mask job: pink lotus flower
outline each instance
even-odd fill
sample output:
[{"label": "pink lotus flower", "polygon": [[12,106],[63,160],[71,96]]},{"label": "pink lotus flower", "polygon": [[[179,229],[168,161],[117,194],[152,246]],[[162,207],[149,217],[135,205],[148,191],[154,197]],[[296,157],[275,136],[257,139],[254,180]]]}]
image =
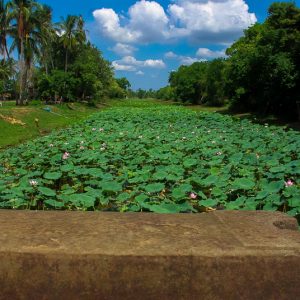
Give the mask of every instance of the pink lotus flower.
[{"label": "pink lotus flower", "polygon": [[62,159],[64,159],[65,160],[69,158],[70,154],[67,152],[65,152],[62,157]]},{"label": "pink lotus flower", "polygon": [[295,184],[294,183],[290,178],[289,180],[285,182],[285,187],[289,187]]},{"label": "pink lotus flower", "polygon": [[80,150],[84,150],[86,148],[84,146],[80,146]]},{"label": "pink lotus flower", "polygon": [[190,199],[197,199],[197,194],[192,192],[191,194],[190,192],[190,196],[189,194]]},{"label": "pink lotus flower", "polygon": [[103,132],[104,130],[104,128],[99,128],[99,132]]}]

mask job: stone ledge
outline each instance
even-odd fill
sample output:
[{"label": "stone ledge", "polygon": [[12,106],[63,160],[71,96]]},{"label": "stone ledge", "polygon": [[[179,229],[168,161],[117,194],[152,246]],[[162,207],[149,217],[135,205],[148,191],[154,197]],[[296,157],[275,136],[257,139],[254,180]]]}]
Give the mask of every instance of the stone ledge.
[{"label": "stone ledge", "polygon": [[221,211],[205,214],[192,214],[162,215],[147,213],[130,213],[126,214],[89,212],[56,212],[12,211],[0,210],[0,299],[162,299],[295,299],[300,297],[300,235],[296,220],[280,213],[236,211]]}]

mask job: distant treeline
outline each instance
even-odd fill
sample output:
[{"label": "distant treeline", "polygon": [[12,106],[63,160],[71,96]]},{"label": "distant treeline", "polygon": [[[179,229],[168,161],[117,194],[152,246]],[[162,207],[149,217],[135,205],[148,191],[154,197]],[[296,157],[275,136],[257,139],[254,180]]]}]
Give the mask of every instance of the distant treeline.
[{"label": "distant treeline", "polygon": [[256,24],[244,31],[244,36],[239,39],[226,51],[227,59],[217,59],[205,62],[196,62],[189,66],[182,66],[176,71],[170,73],[168,86],[156,91],[152,96],[161,99],[173,100],[195,104],[204,104],[214,106],[220,106],[228,102],[232,109],[243,111],[252,111],[265,114],[273,114],[295,118],[297,114],[297,103],[300,99],[300,9],[292,2],[278,2],[271,5],[268,11],[268,16],[265,22],[261,24]]},{"label": "distant treeline", "polygon": [[[125,78],[115,80],[113,69],[110,63],[104,59],[101,52],[87,40],[84,19],[80,16],[69,15],[56,24],[52,22],[52,8],[33,0],[14,0],[8,1],[0,0],[0,56],[0,99],[16,99],[16,105],[22,105],[33,99],[39,99],[51,102],[70,101],[84,101],[92,104],[104,98],[125,98],[130,84]],[[13,52],[17,53],[18,61],[15,61],[12,57]]]}]

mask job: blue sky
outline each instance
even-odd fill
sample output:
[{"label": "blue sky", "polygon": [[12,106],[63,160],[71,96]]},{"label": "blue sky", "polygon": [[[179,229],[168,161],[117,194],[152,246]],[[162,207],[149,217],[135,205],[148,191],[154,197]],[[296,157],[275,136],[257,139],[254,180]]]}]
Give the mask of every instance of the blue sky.
[{"label": "blue sky", "polygon": [[[152,88],[157,89],[167,84],[169,72],[176,69],[182,64],[188,65],[195,61],[207,60],[224,56],[224,50],[235,40],[242,35],[243,30],[257,21],[262,23],[267,15],[267,9],[273,1],[267,0],[262,1],[256,0],[163,0],[149,1],[143,0],[139,1],[125,0],[70,0],[56,1],[45,0],[40,1],[49,5],[53,8],[54,21],[59,21],[61,17],[70,14],[80,14],[84,17],[90,40],[102,51],[105,58],[112,62],[117,77],[126,76],[131,83],[133,89],[141,88],[146,89]],[[295,2],[299,6],[300,0]]]}]

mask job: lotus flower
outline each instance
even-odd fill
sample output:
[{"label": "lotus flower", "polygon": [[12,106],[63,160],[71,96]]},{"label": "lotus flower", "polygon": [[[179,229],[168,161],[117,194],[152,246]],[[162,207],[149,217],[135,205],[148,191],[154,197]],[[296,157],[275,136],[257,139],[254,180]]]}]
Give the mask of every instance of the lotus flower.
[{"label": "lotus flower", "polygon": [[65,152],[62,157],[62,159],[64,159],[65,160],[69,158],[70,154],[67,152]]},{"label": "lotus flower", "polygon": [[197,199],[197,194],[192,192],[191,194],[190,192],[190,196],[189,194],[190,199]]},{"label": "lotus flower", "polygon": [[285,182],[285,187],[289,187],[295,184],[294,183],[290,178],[289,180]]},{"label": "lotus flower", "polygon": [[38,185],[38,182],[35,180],[29,180],[29,184],[34,187]]}]

